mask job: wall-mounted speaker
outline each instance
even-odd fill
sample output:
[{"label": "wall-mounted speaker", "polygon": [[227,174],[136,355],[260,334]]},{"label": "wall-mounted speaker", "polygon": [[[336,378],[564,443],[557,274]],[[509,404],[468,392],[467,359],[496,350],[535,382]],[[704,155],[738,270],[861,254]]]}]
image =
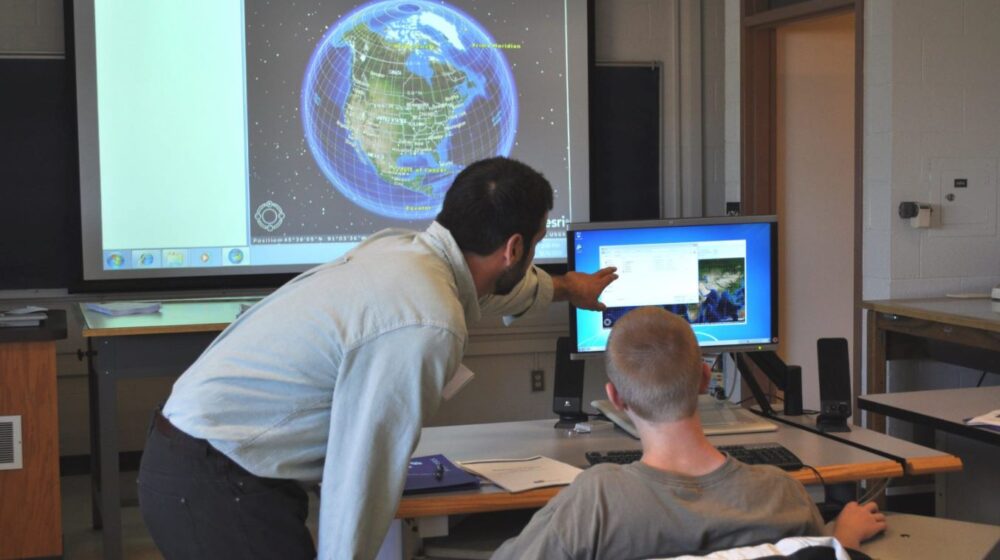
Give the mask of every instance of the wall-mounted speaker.
[{"label": "wall-mounted speaker", "polygon": [[846,338],[822,338],[817,340],[817,351],[821,409],[817,421],[817,427],[823,431],[836,432],[851,431],[846,420],[852,415],[851,398],[851,387],[848,345]]}]

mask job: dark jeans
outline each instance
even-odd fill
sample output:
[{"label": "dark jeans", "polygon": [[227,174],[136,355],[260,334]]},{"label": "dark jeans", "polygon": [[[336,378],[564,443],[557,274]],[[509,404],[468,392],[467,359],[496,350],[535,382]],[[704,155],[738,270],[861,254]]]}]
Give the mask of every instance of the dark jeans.
[{"label": "dark jeans", "polygon": [[262,478],[249,473],[203,440],[191,437],[172,426],[160,413],[155,412],[141,463],[138,484],[140,508],[145,522],[155,543],[167,559],[201,559],[250,558],[313,559],[316,555],[313,540],[305,523],[308,513],[308,496],[296,481]]}]

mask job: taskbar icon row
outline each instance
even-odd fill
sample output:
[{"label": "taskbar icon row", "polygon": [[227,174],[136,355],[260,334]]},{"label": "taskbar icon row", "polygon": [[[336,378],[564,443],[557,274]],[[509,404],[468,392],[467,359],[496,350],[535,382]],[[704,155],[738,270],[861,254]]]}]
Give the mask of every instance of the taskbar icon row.
[{"label": "taskbar icon row", "polygon": [[239,266],[250,265],[250,247],[215,247],[209,248],[144,249],[103,250],[103,270],[110,270],[176,268],[193,268]]}]

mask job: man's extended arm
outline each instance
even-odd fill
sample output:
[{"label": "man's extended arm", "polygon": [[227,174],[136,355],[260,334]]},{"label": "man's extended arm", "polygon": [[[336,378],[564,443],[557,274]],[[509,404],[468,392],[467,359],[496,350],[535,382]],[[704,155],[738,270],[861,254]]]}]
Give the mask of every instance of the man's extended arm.
[{"label": "man's extended arm", "polygon": [[523,279],[508,295],[503,296],[493,295],[480,299],[481,313],[488,315],[506,315],[505,321],[509,323],[514,319],[545,308],[553,301],[567,301],[581,309],[604,310],[604,305],[597,300],[603,290],[618,277],[613,267],[606,268],[591,274],[571,272],[558,276],[552,276],[536,266],[531,266]]},{"label": "man's extended arm", "polygon": [[553,301],[567,301],[578,308],[600,311],[605,309],[605,305],[598,300],[599,296],[609,284],[618,278],[615,267],[608,267],[591,274],[587,274],[569,271],[565,275],[552,277],[553,287]]}]

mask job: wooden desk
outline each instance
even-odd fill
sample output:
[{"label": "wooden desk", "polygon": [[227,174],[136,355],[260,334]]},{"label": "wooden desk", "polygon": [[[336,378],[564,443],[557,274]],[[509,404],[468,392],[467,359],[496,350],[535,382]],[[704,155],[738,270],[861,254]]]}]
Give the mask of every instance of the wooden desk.
[{"label": "wooden desk", "polygon": [[[424,428],[415,456],[442,453],[454,461],[507,457],[546,456],[581,467],[586,466],[585,452],[640,448],[639,442],[619,431],[582,434],[553,428],[554,419],[530,421],[430,428]],[[851,482],[875,478],[898,477],[905,473],[900,462],[796,427],[779,424],[779,431],[750,434],[713,436],[709,439],[716,445],[777,441],[797,455],[803,462],[816,468],[827,483]],[[490,485],[479,490],[403,497],[396,518],[411,518],[541,507],[557,494],[561,488],[548,488],[514,494],[508,493]],[[802,469],[789,474],[805,484],[815,484],[821,481],[811,469]],[[909,451],[916,454],[957,459],[940,452],[904,442],[899,442],[910,446]]]},{"label": "wooden desk", "polygon": [[961,459],[956,456],[859,426],[850,426],[851,430],[847,432],[821,432],[816,426],[816,415],[787,416],[779,414],[769,418],[785,423],[798,426],[831,439],[866,450],[896,461],[902,465],[905,474],[911,476],[959,471],[963,466]]},{"label": "wooden desk", "polygon": [[[867,395],[886,393],[886,361],[900,359],[931,359],[970,368],[1000,373],[1000,305],[988,299],[933,298],[924,299],[868,301],[862,304],[867,311],[867,337],[868,343],[867,372]],[[880,414],[869,413],[868,427],[881,432],[885,432],[885,418]],[[860,389],[860,382],[855,382],[855,397]],[[860,415],[855,415],[855,423],[860,423]]]},{"label": "wooden desk", "polygon": [[242,303],[254,304],[260,298],[220,298],[210,299],[164,301],[158,314],[111,317],[86,309],[85,304],[79,306],[84,326],[83,333],[88,345],[92,510],[93,527],[101,530],[105,559],[118,560],[122,555],[119,474],[117,404],[117,384],[119,380],[165,376],[178,376],[198,357],[208,344],[237,317]]},{"label": "wooden desk", "polygon": [[977,440],[1000,446],[1000,432],[965,424],[964,419],[1000,409],[1000,386],[920,391],[859,396],[858,401],[859,408]]},{"label": "wooden desk", "polygon": [[49,310],[47,319],[38,327],[0,328],[0,416],[20,416],[22,450],[21,469],[0,470],[0,558],[57,557],[62,555],[61,505],[60,499],[58,414],[55,341],[67,337],[65,311]]}]

